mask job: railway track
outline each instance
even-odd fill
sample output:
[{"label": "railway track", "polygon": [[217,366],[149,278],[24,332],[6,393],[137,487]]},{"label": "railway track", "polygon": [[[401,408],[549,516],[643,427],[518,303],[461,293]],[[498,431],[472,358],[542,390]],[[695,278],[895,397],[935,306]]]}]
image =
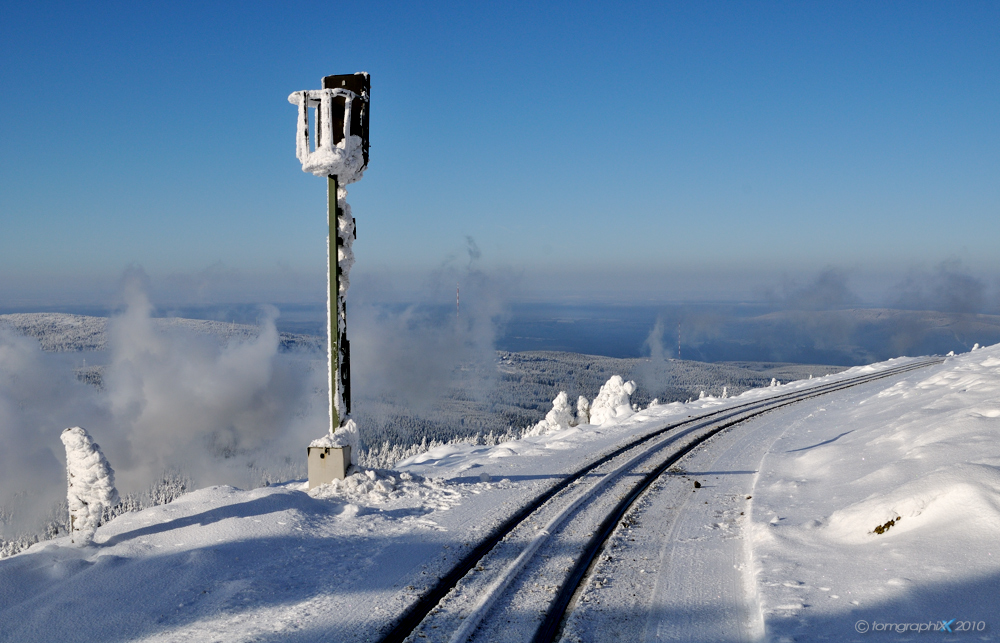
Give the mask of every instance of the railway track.
[{"label": "railway track", "polygon": [[628,511],[654,481],[687,454],[717,434],[763,414],[805,400],[941,363],[942,358],[930,358],[871,373],[686,417],[635,437],[574,471],[535,498],[486,537],[405,612],[380,642],[431,641],[462,643],[472,640],[497,642],[531,640],[536,643],[556,640],[572,600],[604,545]]}]

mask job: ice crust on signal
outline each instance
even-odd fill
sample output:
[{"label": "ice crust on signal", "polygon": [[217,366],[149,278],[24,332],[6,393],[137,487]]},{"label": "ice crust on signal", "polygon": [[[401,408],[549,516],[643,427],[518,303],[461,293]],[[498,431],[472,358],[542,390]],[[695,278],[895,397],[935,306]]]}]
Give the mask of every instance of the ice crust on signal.
[{"label": "ice crust on signal", "polygon": [[[296,156],[301,162],[303,171],[312,173],[317,176],[337,176],[342,186],[360,180],[365,169],[362,137],[349,133],[351,110],[361,109],[365,97],[343,89],[324,89],[293,92],[288,98],[290,103],[297,105],[299,113],[296,137]],[[332,103],[340,97],[346,99],[346,109],[344,121],[347,131],[340,143],[334,144],[330,134],[333,130]],[[308,113],[309,107],[316,107],[317,122],[313,126],[315,149],[311,149]]]},{"label": "ice crust on signal", "polygon": [[[339,211],[339,215],[336,222],[339,241],[337,245],[337,261],[339,268],[338,300],[336,308],[339,319],[346,319],[345,308],[346,295],[350,285],[350,272],[355,260],[352,247],[355,236],[355,224],[350,205],[346,202],[347,190],[343,185],[338,185],[336,198]],[[331,370],[328,379],[328,384],[332,393],[330,402],[332,416],[333,406],[337,409],[339,418],[344,418],[346,410],[339,381],[335,381]],[[338,323],[328,322],[327,329],[328,347],[335,344],[333,333],[337,331]],[[329,310],[331,292],[330,281],[332,277],[331,258],[328,250],[327,258],[328,266],[327,302]]]},{"label": "ice crust on signal", "polygon": [[363,143],[361,137],[353,135],[346,139],[344,147],[334,146],[330,149],[322,149],[308,153],[306,159],[302,161],[303,171],[308,172],[320,177],[335,175],[344,184],[354,183],[362,177],[364,171],[363,164]]}]

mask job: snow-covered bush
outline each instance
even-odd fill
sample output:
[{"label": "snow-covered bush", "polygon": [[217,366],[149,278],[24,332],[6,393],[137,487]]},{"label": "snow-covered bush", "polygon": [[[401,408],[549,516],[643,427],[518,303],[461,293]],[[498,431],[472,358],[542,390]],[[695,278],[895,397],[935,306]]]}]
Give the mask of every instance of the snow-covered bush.
[{"label": "snow-covered bush", "polygon": [[66,448],[68,489],[67,498],[72,527],[71,534],[73,542],[81,546],[90,544],[105,510],[114,506],[118,501],[118,494],[115,484],[113,471],[100,449],[98,444],[94,443],[87,431],[80,427],[66,428],[60,436]]},{"label": "snow-covered bush", "polygon": [[634,381],[625,382],[621,376],[615,374],[603,385],[590,407],[590,424],[600,425],[612,420],[620,420],[635,414],[630,402],[630,395],[635,392],[636,386]]}]

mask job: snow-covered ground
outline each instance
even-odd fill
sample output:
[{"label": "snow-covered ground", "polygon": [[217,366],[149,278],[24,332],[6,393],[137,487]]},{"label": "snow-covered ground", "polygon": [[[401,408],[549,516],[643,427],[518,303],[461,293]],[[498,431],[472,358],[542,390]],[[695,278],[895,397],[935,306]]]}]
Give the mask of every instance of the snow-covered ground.
[{"label": "snow-covered ground", "polygon": [[768,630],[781,640],[886,638],[888,624],[938,627],[953,620],[954,640],[995,640],[1000,623],[1000,345],[952,358],[940,367],[915,373],[872,394],[842,396],[821,401],[801,410],[762,460],[754,487],[753,519],[749,530],[761,607]]},{"label": "snow-covered ground", "polygon": [[[910,636],[878,630],[883,623],[983,622],[984,631],[953,635],[990,639],[999,602],[995,544],[1000,517],[1000,345],[951,358],[942,364],[794,405],[717,436],[663,480],[645,506],[676,497],[674,517],[657,522],[656,512],[640,511],[622,544],[646,559],[608,568],[578,610],[586,640],[611,640],[624,627],[638,640],[721,640],[763,636],[777,640],[899,639]],[[899,360],[729,398],[656,406],[605,425],[572,427],[495,446],[456,445],[440,447],[400,463],[393,472],[360,473],[348,484],[305,492],[301,480],[249,491],[217,486],[186,494],[173,503],[122,516],[99,528],[93,546],[78,548],[59,538],[0,561],[0,641],[246,641],[373,641],[402,609],[489,530],[566,472],[635,434],[651,430],[677,416],[886,368]],[[861,635],[853,628],[862,619],[872,631]],[[703,486],[692,493],[692,479]]]}]

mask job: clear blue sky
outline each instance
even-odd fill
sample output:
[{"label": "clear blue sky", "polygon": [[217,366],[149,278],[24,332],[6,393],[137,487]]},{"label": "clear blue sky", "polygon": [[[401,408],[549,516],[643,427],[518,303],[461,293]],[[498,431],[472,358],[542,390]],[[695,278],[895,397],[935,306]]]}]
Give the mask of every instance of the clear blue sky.
[{"label": "clear blue sky", "polygon": [[524,297],[598,296],[625,284],[634,296],[747,296],[761,287],[833,267],[846,271],[855,289],[954,260],[991,284],[1000,271],[1000,37],[1000,4],[990,2],[590,3],[217,2],[7,3],[0,21],[0,299],[51,304],[109,297],[126,265],[136,263],[180,300],[207,296],[230,300],[321,300],[324,292],[325,182],[302,172],[294,154],[295,109],[286,98],[294,90],[318,88],[322,75],[366,70],[372,75],[371,162],[366,176],[349,191],[360,234],[356,246],[359,289],[406,282],[448,263],[464,267],[467,236],[482,250],[481,267],[511,276]]}]

